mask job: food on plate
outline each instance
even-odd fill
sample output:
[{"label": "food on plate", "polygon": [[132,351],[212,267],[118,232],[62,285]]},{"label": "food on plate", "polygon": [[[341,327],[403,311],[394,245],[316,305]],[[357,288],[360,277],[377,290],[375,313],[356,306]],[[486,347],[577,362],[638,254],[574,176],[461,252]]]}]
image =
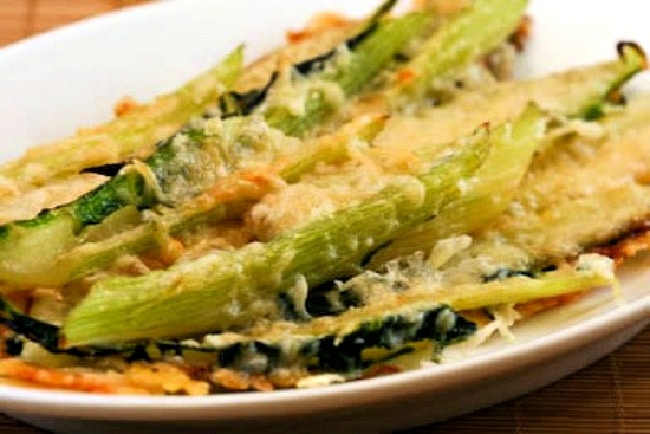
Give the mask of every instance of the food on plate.
[{"label": "food on plate", "polygon": [[220,392],[321,386],[398,372],[444,358],[444,347],[462,342],[478,346],[496,332],[508,336],[517,320],[574,300],[593,288],[616,284],[615,265],[648,246],[645,221],[650,214],[648,121],[650,98],[639,95],[623,98],[622,85],[647,67],[644,51],[635,42],[619,42],[611,60],[522,81],[513,77],[513,59],[524,48],[535,18],[527,17],[525,0],[419,1],[401,15],[391,13],[396,1],[387,0],[364,20],[329,13],[317,17],[304,29],[288,33],[286,45],[245,66],[241,47],[176,91],[143,106],[124,98],[116,108],[117,119],[67,139],[40,147],[0,167],[0,339],[0,377],[25,384],[98,393],[201,395]]}]

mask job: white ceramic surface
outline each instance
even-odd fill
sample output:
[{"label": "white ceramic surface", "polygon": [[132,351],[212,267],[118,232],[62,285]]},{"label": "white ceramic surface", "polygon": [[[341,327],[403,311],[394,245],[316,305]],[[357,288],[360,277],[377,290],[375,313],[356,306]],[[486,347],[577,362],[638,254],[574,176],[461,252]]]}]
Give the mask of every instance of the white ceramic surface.
[{"label": "white ceramic surface", "polygon": [[[195,431],[245,432],[256,428],[269,432],[384,432],[439,420],[526,393],[578,369],[613,350],[648,324],[650,313],[650,260],[641,257],[621,274],[626,303],[615,303],[608,288],[597,291],[575,304],[543,314],[515,327],[516,343],[493,340],[488,345],[462,353],[449,351],[450,362],[398,375],[320,389],[198,397],[137,397],[93,396],[0,386],[0,412],[62,432],[91,432]],[[283,29],[300,26],[315,10],[336,9],[360,15],[377,3],[373,0],[318,0],[234,1],[176,0],[140,7],[64,28],[0,51],[0,159],[17,156],[28,146],[71,134],[77,128],[107,119],[113,102],[127,94],[143,100],[171,88],[212,63],[236,44],[247,40],[252,57],[282,41]],[[534,38],[527,55],[518,62],[519,74],[529,76],[613,57],[615,41],[632,38],[650,48],[650,33],[640,1],[628,0],[609,2],[534,0],[529,12],[534,16]],[[650,89],[647,77],[639,77],[630,89]]]}]

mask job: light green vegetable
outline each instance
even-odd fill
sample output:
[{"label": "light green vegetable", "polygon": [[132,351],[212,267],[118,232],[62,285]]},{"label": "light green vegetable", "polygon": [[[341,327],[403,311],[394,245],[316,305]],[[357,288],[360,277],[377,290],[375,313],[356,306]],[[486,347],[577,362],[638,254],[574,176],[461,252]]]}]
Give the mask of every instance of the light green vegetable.
[{"label": "light green vegetable", "polygon": [[[377,24],[371,35],[362,40],[349,55],[334,56],[330,61],[332,65],[319,74],[314,74],[307,78],[297,77],[289,81],[288,90],[281,87],[270,92],[267,106],[262,109],[268,124],[283,131],[288,135],[301,136],[316,124],[341,110],[345,99],[360,92],[381,70],[385,68],[408,43],[424,31],[429,20],[429,15],[422,13],[412,13],[402,17]],[[286,105],[293,105],[296,97],[305,99],[298,113]],[[282,94],[287,92],[288,96]]]},{"label": "light green vegetable", "polygon": [[[137,253],[164,247],[170,236],[177,236],[184,231],[192,229],[202,224],[221,221],[239,216],[271,187],[266,187],[252,193],[246,192],[238,195],[230,191],[229,195],[235,194],[236,198],[224,199],[216,195],[204,195],[199,201],[193,201],[175,208],[159,209],[159,217],[146,220],[132,207],[115,214],[99,225],[84,233],[84,242],[58,255],[49,268],[40,265],[30,273],[21,277],[21,282],[31,282],[50,285],[57,285],[65,283],[107,266],[125,253]],[[348,159],[348,144],[354,140],[370,141],[379,133],[386,119],[382,117],[360,119],[334,134],[317,139],[313,145],[302,150],[284,162],[268,166],[268,174],[276,172],[279,178],[287,182],[297,182],[300,176],[312,170],[318,163],[325,162],[333,163]],[[235,184],[243,174],[236,172],[222,179],[221,183]],[[214,188],[219,189],[219,183]]]},{"label": "light green vegetable", "polygon": [[[152,353],[169,352],[184,354],[194,352],[214,352],[218,354],[217,366],[232,368],[255,374],[268,373],[283,367],[307,366],[324,370],[353,374],[371,364],[412,349],[411,344],[424,341],[432,341],[438,349],[466,338],[475,331],[476,326],[458,314],[456,310],[468,310],[537,300],[586,290],[613,283],[612,260],[592,255],[582,256],[576,266],[541,274],[533,278],[520,276],[497,280],[482,284],[468,284],[451,287],[415,284],[411,287],[386,288],[386,295],[366,305],[351,309],[335,317],[327,316],[296,323],[278,321],[266,327],[255,327],[226,335],[210,334],[196,341],[155,341],[142,344],[111,345],[96,347],[75,347],[64,349],[59,346],[61,337],[59,328],[21,314],[0,298],[0,322],[27,339],[38,343],[50,351],[85,356],[97,356],[118,354],[127,355],[154,349]],[[370,355],[368,349],[385,349],[385,353]],[[381,278],[374,275],[371,279],[375,288]],[[383,285],[390,286],[389,279],[385,279]]]},{"label": "light green vegetable", "polygon": [[264,306],[263,300],[273,299],[278,293],[303,282],[309,287],[335,278],[349,276],[357,272],[367,255],[405,229],[432,217],[447,203],[459,195],[458,182],[471,176],[483,161],[489,141],[486,131],[482,130],[472,140],[473,144],[433,167],[429,173],[415,178],[411,182],[387,187],[375,196],[356,206],[340,210],[265,244],[250,244],[237,251],[209,254],[197,260],[176,265],[165,271],[153,272],[139,278],[119,278],[100,281],[66,319],[63,329],[67,345],[76,345],[184,335],[223,329],[246,323],[257,314],[254,306]]},{"label": "light green vegetable", "polygon": [[468,9],[444,23],[423,45],[419,50],[419,54],[403,68],[404,74],[398,74],[399,81],[389,97],[393,104],[401,106],[426,95],[426,91],[432,87],[433,81],[453,74],[489,52],[500,44],[516,29],[527,5],[527,0],[475,0]]},{"label": "light green vegetable", "polygon": [[[59,284],[108,262],[111,257],[138,247],[151,247],[152,237],[150,228],[138,228],[139,235],[130,234],[122,246],[116,245],[110,249],[112,256],[101,257],[94,253],[94,261],[77,260],[70,262],[62,255],[84,242],[84,229],[100,223],[111,214],[126,207],[134,207],[139,210],[148,209],[161,204],[174,206],[203,193],[222,176],[238,168],[243,159],[254,160],[256,156],[268,154],[271,131],[265,137],[259,137],[259,128],[269,130],[268,126],[255,116],[236,116],[221,120],[217,116],[202,120],[195,120],[158,145],[158,149],[141,164],[129,165],[109,181],[70,204],[44,212],[35,219],[11,223],[0,228],[0,280],[22,287],[38,284]],[[338,80],[348,80],[350,75],[362,74],[366,78],[377,73],[405,43],[422,29],[427,15],[414,14],[385,23],[375,23],[386,12],[383,8],[370,18],[368,31],[364,31],[349,59],[336,70]],[[266,113],[266,121],[288,134],[296,133],[295,125],[301,125],[301,131],[319,121],[327,114],[321,105],[312,106],[313,99],[308,97],[304,113],[297,116],[285,111],[270,111]],[[315,69],[297,80],[308,83],[314,81],[318,82],[331,71]],[[217,203],[217,209],[211,210],[202,205],[201,215],[212,217],[217,215],[232,216],[230,211]],[[31,254],[36,246],[46,246],[38,257]],[[337,62],[337,51],[326,62]],[[135,217],[134,224],[144,221],[145,217]],[[95,245],[83,251],[98,252]],[[351,84],[347,90],[352,93],[358,90]],[[190,224],[190,219],[183,219],[183,227]],[[242,206],[233,206],[231,210],[242,210]],[[376,49],[381,40],[383,50]],[[301,64],[314,68],[308,61]],[[60,264],[68,264],[63,269],[59,269]],[[120,243],[114,238],[110,243]]]},{"label": "light green vegetable", "polygon": [[[408,351],[414,342],[431,341],[439,348],[465,339],[475,331],[476,326],[463,318],[458,311],[492,307],[504,304],[520,303],[588,290],[612,284],[614,280],[611,261],[601,257],[584,257],[577,266],[542,274],[534,278],[514,277],[482,284],[471,284],[442,288],[424,286],[400,289],[383,299],[350,309],[335,317],[327,316],[292,325],[281,321],[269,326],[229,335],[223,339],[218,335],[208,335],[196,347],[186,346],[188,350],[219,351],[220,365],[251,372],[267,372],[277,367],[301,365],[314,365],[320,369],[349,373],[381,360],[369,356],[366,350],[376,348],[388,350],[384,357],[390,357],[392,352]],[[262,364],[250,364],[252,360]],[[175,349],[173,344],[168,349]]]},{"label": "light green vegetable", "polygon": [[[620,87],[624,82],[644,68],[645,60],[644,54],[637,46],[628,44],[619,46],[620,59],[596,65],[571,70],[536,79],[495,85],[485,89],[458,95],[456,100],[442,107],[431,109],[423,119],[396,128],[410,128],[416,130],[432,123],[443,125],[436,135],[440,140],[450,135],[443,128],[450,128],[457,133],[469,130],[477,119],[497,123],[531,99],[557,116],[586,116],[604,104],[609,94]],[[438,240],[455,235],[472,232],[488,223],[504,211],[514,197],[526,172],[534,152],[540,150],[541,137],[524,145],[516,140],[516,130],[505,143],[511,145],[493,149],[486,163],[472,183],[468,183],[466,195],[445,208],[437,218],[420,226],[395,240],[373,258],[371,267],[375,268],[392,258],[419,250],[429,251]],[[620,128],[627,117],[617,117],[608,128]],[[440,151],[444,149],[441,143]]]},{"label": "light green vegetable", "polygon": [[242,70],[244,50],[240,47],[233,51],[216,66],[193,79],[174,92],[159,97],[149,104],[138,106],[124,115],[103,125],[88,130],[68,139],[29,150],[25,156],[12,162],[0,166],[0,176],[12,181],[22,190],[40,186],[52,179],[73,175],[86,168],[124,161],[134,157],[144,158],[154,151],[155,144],[169,137],[192,118],[201,115],[211,106],[215,106],[220,94],[234,84]]}]

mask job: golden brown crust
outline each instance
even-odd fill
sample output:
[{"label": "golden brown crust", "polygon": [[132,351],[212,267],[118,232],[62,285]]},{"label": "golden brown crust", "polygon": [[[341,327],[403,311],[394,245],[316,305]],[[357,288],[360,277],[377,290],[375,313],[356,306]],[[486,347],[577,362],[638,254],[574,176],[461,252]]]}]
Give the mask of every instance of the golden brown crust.
[{"label": "golden brown crust", "polygon": [[216,369],[211,376],[211,381],[217,386],[229,391],[269,391],[274,390],[274,386],[271,381],[269,381],[267,377],[262,375],[251,375],[230,369]]},{"label": "golden brown crust", "polygon": [[515,306],[516,311],[521,315],[521,318],[527,318],[539,313],[549,310],[553,308],[572,303],[573,302],[582,296],[583,292],[576,292],[558,296],[536,300],[530,302],[519,304]]},{"label": "golden brown crust", "polygon": [[305,28],[287,33],[288,44],[269,53],[257,59],[246,68],[237,83],[236,90],[243,91],[263,86],[267,82],[273,71],[277,70],[279,63],[286,63],[293,64],[324,52],[340,44],[353,34],[358,28],[358,21],[346,19],[340,15],[330,14],[325,14],[321,20],[317,20],[309,24]]},{"label": "golden brown crust", "polygon": [[633,257],[639,253],[650,250],[650,221],[645,221],[637,224],[623,235],[605,245],[598,246],[591,249],[592,251],[609,257],[614,260],[617,266],[621,265],[624,261]]},{"label": "golden brown crust", "polygon": [[53,368],[41,366],[16,358],[5,358],[0,360],[0,379],[7,378],[25,385],[42,388],[61,389],[91,393],[108,394],[170,395],[178,394],[183,395],[207,395],[210,391],[210,384],[205,381],[198,381],[192,378],[183,366],[170,363],[135,363],[126,367],[121,373],[115,370],[96,370],[85,368]]},{"label": "golden brown crust", "polygon": [[382,363],[373,365],[366,370],[363,374],[362,379],[368,379],[383,376],[396,374],[404,371],[404,369],[399,366],[395,364],[385,363]]},{"label": "golden brown crust", "polygon": [[[591,248],[590,251],[596,253],[606,256],[612,259],[617,267],[622,265],[625,261],[632,258],[642,252],[650,250],[650,221],[643,221],[635,224],[624,234],[606,244]],[[550,309],[559,306],[571,303],[582,296],[584,292],[576,292],[555,297],[537,300],[517,305],[516,310],[525,318]]]},{"label": "golden brown crust", "polygon": [[530,38],[532,31],[532,27],[533,23],[532,18],[528,15],[524,15],[521,20],[519,24],[515,30],[508,39],[508,42],[512,44],[518,52],[522,52]]},{"label": "golden brown crust", "polygon": [[122,117],[135,110],[140,106],[133,98],[129,96],[125,96],[117,102],[114,106],[113,110],[116,117]]},{"label": "golden brown crust", "polygon": [[315,15],[304,28],[296,30],[291,30],[287,31],[285,36],[288,44],[290,45],[299,43],[305,40],[313,38],[323,33],[333,29],[339,29],[347,27],[351,25],[353,21],[339,13],[333,13],[323,13]]},{"label": "golden brown crust", "polygon": [[467,0],[414,0],[412,7],[415,10],[427,10],[434,11],[437,15],[448,16],[457,13],[467,8],[471,5],[471,1]]}]

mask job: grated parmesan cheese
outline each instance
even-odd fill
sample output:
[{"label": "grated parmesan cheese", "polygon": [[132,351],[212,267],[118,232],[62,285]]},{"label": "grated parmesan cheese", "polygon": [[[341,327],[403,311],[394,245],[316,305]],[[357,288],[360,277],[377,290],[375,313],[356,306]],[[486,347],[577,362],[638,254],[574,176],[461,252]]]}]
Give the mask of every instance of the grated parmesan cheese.
[{"label": "grated parmesan cheese", "polygon": [[300,389],[324,387],[339,383],[343,383],[347,381],[344,376],[336,374],[323,374],[319,375],[313,375],[307,376],[298,380],[295,386]]}]

